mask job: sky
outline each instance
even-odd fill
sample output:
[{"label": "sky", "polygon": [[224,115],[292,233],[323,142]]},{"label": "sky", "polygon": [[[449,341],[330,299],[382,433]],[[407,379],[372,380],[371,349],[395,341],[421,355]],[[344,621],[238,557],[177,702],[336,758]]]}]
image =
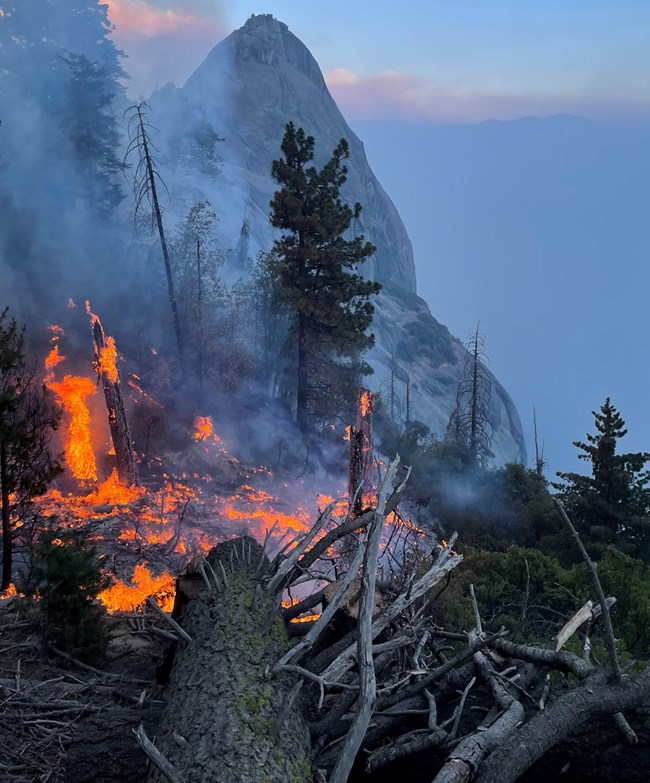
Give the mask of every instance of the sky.
[{"label": "sky", "polygon": [[115,29],[114,39],[130,57],[131,94],[134,98],[170,81],[181,85],[215,44],[254,13],[271,13],[286,24],[312,51],[325,74],[330,89],[348,119],[397,118],[436,122],[477,122],[487,119],[511,119],[532,114],[542,116],[566,112],[601,118],[613,116],[650,117],[650,4],[645,0],[546,0],[536,3],[513,0],[410,0],[403,4],[379,0],[273,0],[269,2],[242,0],[106,0]]},{"label": "sky", "polygon": [[[376,0],[274,0],[265,4],[247,0],[107,0],[116,42],[127,53],[131,97],[145,96],[170,80],[180,86],[217,42],[255,13],[272,13],[305,43],[320,64],[332,94],[352,128],[363,139],[370,164],[398,208],[413,241],[420,294],[428,301],[434,315],[462,339],[480,322],[493,371],[513,397],[522,418],[530,456],[532,449],[532,407],[536,408],[550,476],[557,470],[585,470],[571,443],[593,429],[592,413],[609,394],[629,423],[628,450],[650,450],[650,430],[645,399],[650,380],[645,360],[645,293],[650,287],[650,244],[643,205],[650,203],[650,10],[649,0],[546,0],[536,3],[513,0],[413,0],[400,4]],[[576,115],[592,122],[566,121],[555,115]],[[544,119],[534,123],[520,119],[532,116]]]}]

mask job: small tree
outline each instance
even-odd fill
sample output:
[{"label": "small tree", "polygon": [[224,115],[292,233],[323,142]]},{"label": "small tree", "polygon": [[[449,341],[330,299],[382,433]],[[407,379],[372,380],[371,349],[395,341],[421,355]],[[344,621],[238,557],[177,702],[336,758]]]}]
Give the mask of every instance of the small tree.
[{"label": "small tree", "polygon": [[50,437],[59,420],[59,411],[51,404],[34,368],[27,366],[24,349],[24,335],[14,319],[9,320],[7,308],[0,315],[0,497],[2,512],[3,567],[0,589],[5,590],[12,582],[13,560],[13,545],[12,536],[19,511],[23,511],[34,497],[44,492],[50,482],[61,470],[58,460],[50,453]]},{"label": "small tree", "polygon": [[44,650],[51,644],[88,662],[101,663],[105,657],[109,639],[109,630],[105,608],[96,601],[98,595],[107,585],[107,580],[102,575],[94,549],[88,547],[85,538],[77,532],[53,528],[44,532],[34,548],[34,562],[28,591],[38,597]]},{"label": "small tree", "polygon": [[587,434],[587,442],[575,441],[574,445],[581,451],[577,458],[591,463],[591,476],[570,472],[558,472],[558,477],[563,481],[552,484],[560,492],[565,505],[582,535],[596,554],[600,554],[607,544],[613,543],[625,550],[648,561],[650,540],[650,472],[644,470],[645,464],[650,461],[650,453],[617,453],[618,442],[627,434],[624,421],[608,396],[598,412],[594,411],[596,434]]},{"label": "small tree", "polygon": [[271,202],[271,223],[286,233],[274,245],[275,261],[272,268],[279,282],[282,297],[294,315],[293,341],[297,348],[295,365],[296,417],[303,432],[307,431],[311,418],[326,418],[355,402],[360,378],[372,370],[361,358],[363,352],[373,345],[373,336],[368,334],[374,310],[370,297],[380,291],[379,283],[366,280],[356,273],[356,268],[373,254],[375,247],[361,236],[346,240],[343,235],[362,211],[359,203],[351,207],[342,200],[340,190],[347,178],[347,168],[342,162],[350,156],[347,142],[342,138],[322,170],[308,165],[314,158],[315,139],[289,121],[281,146],[284,157],[272,162],[272,177],[280,185]]},{"label": "small tree", "polygon": [[223,259],[217,248],[214,230],[218,215],[211,210],[209,201],[199,201],[191,209],[186,218],[178,228],[172,243],[172,270],[178,282],[178,300],[181,317],[188,342],[187,351],[189,363],[200,387],[202,387],[209,367],[215,359],[218,328],[216,322],[219,310],[223,309],[226,293],[225,288],[219,277],[219,272]]}]

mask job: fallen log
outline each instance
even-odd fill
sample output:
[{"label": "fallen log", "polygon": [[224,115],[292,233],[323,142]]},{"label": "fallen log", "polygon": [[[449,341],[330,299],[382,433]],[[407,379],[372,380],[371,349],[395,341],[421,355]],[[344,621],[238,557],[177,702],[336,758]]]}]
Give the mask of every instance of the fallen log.
[{"label": "fallen log", "polygon": [[[213,549],[206,559],[216,574],[225,569],[228,578],[209,591],[204,584],[198,595],[188,602],[180,623],[193,641],[179,642],[170,677],[165,708],[157,735],[150,740],[186,783],[260,783],[267,781],[298,783],[312,780],[309,732],[295,701],[295,679],[285,674],[272,674],[272,668],[289,648],[288,636],[274,597],[262,590],[262,581],[268,574],[268,560],[258,569],[262,554],[260,545],[254,539],[246,538],[223,543]],[[149,783],[167,783],[166,777],[155,767],[149,774]]]}]

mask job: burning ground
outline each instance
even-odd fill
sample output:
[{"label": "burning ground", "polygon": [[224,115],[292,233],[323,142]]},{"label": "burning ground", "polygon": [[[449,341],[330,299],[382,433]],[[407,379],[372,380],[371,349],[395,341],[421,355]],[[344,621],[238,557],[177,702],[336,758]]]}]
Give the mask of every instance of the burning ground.
[{"label": "burning ground", "polygon": [[[261,542],[268,538],[270,553],[281,549],[310,528],[321,511],[330,506],[332,517],[345,516],[350,508],[344,468],[335,475],[297,475],[305,469],[290,472],[242,462],[232,452],[210,415],[194,414],[172,452],[169,448],[154,456],[142,452],[137,455],[138,480],[125,481],[118,468],[114,427],[114,397],[106,396],[107,407],[103,406],[99,387],[124,389],[120,365],[124,366],[113,337],[104,335],[100,320],[85,303],[96,347],[94,363],[72,361],[65,346],[66,334],[60,326],[50,326],[50,349],[45,361],[45,381],[64,411],[58,436],[65,459],[65,473],[36,504],[36,515],[54,525],[83,532],[102,557],[112,584],[99,597],[110,612],[131,612],[141,607],[147,597],[154,594],[165,609],[172,609],[175,577],[192,559],[206,554],[218,542],[246,534]],[[373,397],[366,391],[361,397],[357,427],[350,427],[341,435],[339,449],[343,468],[350,442],[359,444],[356,461],[351,459],[349,481],[360,488],[353,501],[357,512],[373,501],[372,475],[371,418]],[[144,388],[140,378],[132,374],[127,377],[125,410],[136,416],[143,401],[150,408],[164,406]],[[410,523],[395,516],[394,532],[420,534]],[[97,329],[102,331],[101,348],[96,341]]]}]

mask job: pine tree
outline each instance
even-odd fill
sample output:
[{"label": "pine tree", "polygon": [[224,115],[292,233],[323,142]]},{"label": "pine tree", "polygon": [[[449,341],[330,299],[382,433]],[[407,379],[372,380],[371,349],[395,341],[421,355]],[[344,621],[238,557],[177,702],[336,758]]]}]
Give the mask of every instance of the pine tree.
[{"label": "pine tree", "polygon": [[575,524],[597,554],[601,553],[607,544],[613,543],[630,553],[647,560],[650,553],[650,488],[650,472],[643,470],[650,457],[650,453],[617,453],[618,442],[627,434],[624,421],[608,396],[599,412],[593,411],[596,430],[595,434],[587,434],[587,442],[575,441],[574,445],[581,451],[577,458],[591,463],[591,476],[570,472],[556,474],[564,481],[552,484],[562,493],[563,501]]},{"label": "pine tree", "polygon": [[50,433],[58,424],[58,412],[50,403],[33,369],[28,366],[25,358],[23,333],[14,319],[9,321],[6,308],[0,315],[0,497],[2,521],[3,562],[1,591],[6,589],[12,581],[13,561],[13,536],[17,511],[27,505],[33,497],[44,492],[48,484],[60,471],[58,461],[50,454]]},{"label": "pine tree", "polygon": [[85,536],[78,532],[53,528],[43,532],[34,548],[32,573],[27,587],[29,594],[37,596],[40,617],[44,651],[52,645],[79,658],[85,662],[99,664],[104,661],[109,640],[109,624],[105,608],[97,602],[97,596],[107,585],[94,549],[88,546]]},{"label": "pine tree", "polygon": [[69,79],[66,90],[65,100],[61,114],[72,148],[72,154],[76,164],[75,168],[80,180],[80,187],[87,201],[100,216],[108,216],[124,198],[121,183],[122,165],[115,152],[121,140],[116,116],[112,110],[122,90],[116,79],[124,74],[116,62],[109,66],[91,61],[84,55],[69,53],[62,58],[69,68]]},{"label": "pine tree", "polygon": [[342,138],[322,170],[308,164],[314,159],[315,139],[289,121],[281,146],[284,157],[272,162],[272,177],[280,185],[271,202],[271,223],[286,233],[274,245],[273,271],[278,280],[283,298],[294,315],[293,339],[297,355],[295,366],[296,418],[303,432],[307,432],[312,419],[327,419],[354,402],[361,377],[372,370],[361,358],[363,352],[372,346],[374,338],[366,332],[371,324],[374,310],[370,297],[380,291],[380,284],[362,278],[355,269],[372,255],[375,248],[360,235],[346,240],[343,235],[362,211],[359,203],[351,207],[342,200],[340,190],[347,178],[347,168],[342,162],[349,157],[349,144]]}]

